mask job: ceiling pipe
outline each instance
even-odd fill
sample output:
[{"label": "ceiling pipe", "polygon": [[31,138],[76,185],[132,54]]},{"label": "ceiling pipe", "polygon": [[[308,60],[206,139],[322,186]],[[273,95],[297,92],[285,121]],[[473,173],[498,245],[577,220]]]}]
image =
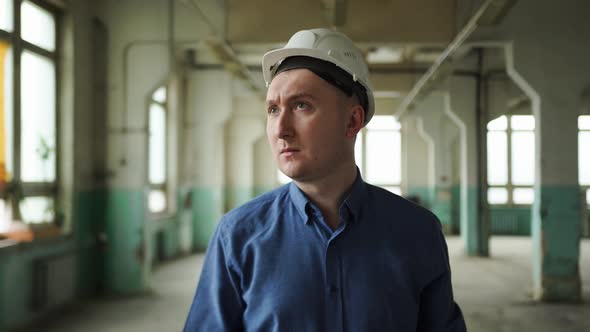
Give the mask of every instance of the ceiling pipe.
[{"label": "ceiling pipe", "polygon": [[182,2],[194,8],[202,20],[208,25],[212,35],[213,36],[206,41],[206,45],[210,48],[217,58],[223,65],[224,68],[236,77],[244,81],[252,91],[263,97],[265,96],[265,90],[260,80],[257,80],[251,73],[247,66],[240,61],[236,53],[229,43],[221,35],[214,24],[209,19],[198,4],[193,0],[182,0]]},{"label": "ceiling pipe", "polygon": [[346,21],[348,5],[348,0],[321,0],[322,6],[324,10],[324,14],[328,21],[331,26],[338,27],[345,25]]},{"label": "ceiling pipe", "polygon": [[205,42],[215,55],[222,63],[224,68],[238,78],[244,81],[249,87],[249,88],[263,97],[265,96],[265,90],[262,84],[262,81],[256,79],[249,70],[247,66],[240,62],[235,52],[227,42],[219,39],[210,39]]},{"label": "ceiling pipe", "polygon": [[457,35],[454,39],[435,61],[427,71],[418,81],[402,101],[398,107],[394,115],[398,120],[411,110],[413,104],[416,100],[432,91],[436,85],[452,72],[452,57],[459,47],[461,47],[473,32],[480,26],[490,25],[499,23],[504,17],[517,0],[486,0],[471,18],[465,26]]}]

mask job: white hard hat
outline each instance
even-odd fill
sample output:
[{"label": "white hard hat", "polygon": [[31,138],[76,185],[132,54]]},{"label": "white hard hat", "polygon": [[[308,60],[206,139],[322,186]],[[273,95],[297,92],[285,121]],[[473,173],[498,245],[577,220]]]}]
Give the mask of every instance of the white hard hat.
[{"label": "white hard hat", "polygon": [[369,81],[369,76],[368,67],[361,52],[345,34],[327,29],[321,28],[319,29],[303,30],[294,34],[283,48],[271,51],[264,55],[262,61],[262,70],[264,79],[268,87],[272,80],[278,67],[283,60],[289,57],[298,56],[304,56],[323,60],[331,63],[342,69],[346,72],[351,75],[353,80],[361,84],[366,92],[368,102],[365,111],[365,124],[369,122],[375,111],[375,103],[371,85]]}]

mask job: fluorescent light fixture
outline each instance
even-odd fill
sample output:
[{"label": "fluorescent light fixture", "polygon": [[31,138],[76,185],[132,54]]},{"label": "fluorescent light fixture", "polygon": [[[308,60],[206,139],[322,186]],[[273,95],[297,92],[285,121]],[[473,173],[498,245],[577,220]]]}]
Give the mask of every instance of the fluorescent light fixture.
[{"label": "fluorescent light fixture", "polygon": [[385,64],[400,63],[402,60],[402,50],[398,48],[384,47],[378,47],[368,52],[367,57],[367,62],[370,64]]},{"label": "fluorescent light fixture", "polygon": [[401,97],[401,93],[398,91],[374,91],[373,94],[375,98],[397,98]]}]

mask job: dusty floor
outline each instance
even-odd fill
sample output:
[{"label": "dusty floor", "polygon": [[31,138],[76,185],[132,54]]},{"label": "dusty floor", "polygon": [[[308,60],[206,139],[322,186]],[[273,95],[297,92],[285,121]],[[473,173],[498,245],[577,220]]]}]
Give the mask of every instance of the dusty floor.
[{"label": "dusty floor", "polygon": [[[581,248],[581,262],[580,266],[583,282],[583,296],[585,303],[578,305],[542,304],[531,301],[530,297],[531,277],[531,242],[529,238],[519,237],[493,237],[490,244],[492,259],[468,257],[462,254],[462,244],[458,237],[448,238],[456,300],[464,311],[469,332],[536,331],[534,332],[562,331],[574,332],[590,331],[590,239],[583,240]],[[148,295],[119,299],[98,300],[80,304],[67,310],[60,318],[55,318],[27,331],[66,332],[123,332],[178,331],[182,329],[188,308],[191,302],[203,258],[203,255],[195,255],[168,263],[159,267],[153,275],[153,292]]]},{"label": "dusty floor", "polygon": [[580,267],[582,282],[584,303],[579,305],[557,304],[542,304],[531,300],[532,282],[531,262],[532,246],[530,238],[520,237],[493,237],[490,244],[491,259],[468,257],[462,254],[462,244],[459,238],[448,238],[453,274],[453,282],[456,299],[464,311],[469,332],[479,332],[532,331],[537,332],[562,331],[575,332],[590,331],[590,240],[586,239],[582,241]]}]

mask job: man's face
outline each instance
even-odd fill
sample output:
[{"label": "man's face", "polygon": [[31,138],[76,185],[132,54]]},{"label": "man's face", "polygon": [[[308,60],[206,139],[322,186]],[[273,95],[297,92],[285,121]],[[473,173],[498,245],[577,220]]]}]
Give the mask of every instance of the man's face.
[{"label": "man's face", "polygon": [[266,105],[267,111],[267,136],[273,154],[277,161],[280,170],[295,181],[306,182],[321,179],[342,167],[347,163],[354,162],[353,153],[354,138],[360,127],[351,129],[351,122],[354,107],[351,99],[335,87],[306,69],[293,69],[278,74],[272,81],[268,89]]}]

